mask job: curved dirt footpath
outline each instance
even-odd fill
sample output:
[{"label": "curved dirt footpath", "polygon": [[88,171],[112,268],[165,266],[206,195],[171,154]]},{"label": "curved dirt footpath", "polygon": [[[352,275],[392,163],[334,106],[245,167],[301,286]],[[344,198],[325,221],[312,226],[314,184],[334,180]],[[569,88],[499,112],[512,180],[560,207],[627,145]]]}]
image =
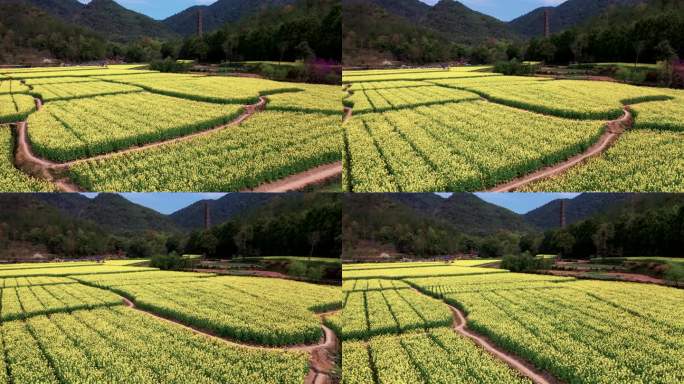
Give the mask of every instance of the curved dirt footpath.
[{"label": "curved dirt footpath", "polygon": [[353,109],[349,107],[345,107],[344,110],[343,123],[347,122],[352,116],[353,112]]},{"label": "curved dirt footpath", "polygon": [[[319,344],[311,345],[300,345],[280,347],[270,347],[262,346],[246,343],[240,343],[221,337],[209,332],[187,325],[176,320],[159,315],[137,307],[132,301],[122,296],[123,303],[128,307],[160,320],[178,325],[192,332],[236,347],[268,351],[295,351],[308,352],[311,356],[309,361],[310,369],[304,380],[304,384],[332,384],[332,379],[330,373],[335,364],[332,357],[338,353],[339,347],[339,341],[335,333],[325,325],[321,324],[324,335]],[[327,312],[323,314],[318,314],[321,318],[333,312]]]},{"label": "curved dirt footpath", "polygon": [[[177,143],[213,133],[220,130],[239,125],[259,111],[263,111],[268,101],[266,97],[260,97],[258,103],[244,106],[245,111],[237,118],[227,124],[175,138],[143,145],[88,158],[80,159],[64,163],[58,163],[36,156],[33,152],[28,139],[28,126],[26,121],[17,123],[17,141],[15,155],[15,166],[22,171],[34,177],[52,182],[61,192],[80,192],[84,191],[81,187],[74,183],[66,176],[66,172],[70,166],[90,161],[100,160],[121,154],[137,152],[173,143]],[[35,98],[36,109],[40,110],[43,106],[41,99]]]},{"label": "curved dirt footpath", "polygon": [[593,157],[600,155],[612,146],[622,134],[625,130],[630,129],[633,125],[633,117],[628,105],[624,109],[624,114],[620,119],[609,121],[603,134],[598,141],[582,153],[574,156],[563,162],[542,169],[500,185],[489,190],[488,192],[510,192],[521,188],[531,183],[561,174],[569,169],[578,165]]},{"label": "curved dirt footpath", "polygon": [[294,191],[298,191],[314,185],[322,184],[331,179],[341,176],[343,171],[342,161],[333,163],[322,165],[304,172],[299,173],[274,182],[264,184],[254,189],[243,190],[242,192],[277,193]]},{"label": "curved dirt footpath", "polygon": [[497,347],[485,337],[474,333],[467,329],[467,323],[464,314],[457,308],[447,304],[454,315],[454,330],[460,334],[470,339],[489,353],[537,384],[556,384],[561,382],[548,374],[540,371],[531,364]]},{"label": "curved dirt footpath", "polygon": [[[551,375],[545,372],[540,371],[530,363],[498,347],[487,338],[471,331],[467,327],[467,321],[465,316],[461,310],[451,305],[445,303],[450,309],[454,316],[454,321],[453,328],[457,333],[470,339],[490,354],[505,363],[510,367],[531,380],[536,384],[560,384],[562,382]],[[422,292],[415,288],[412,289],[420,295],[428,296]]]}]

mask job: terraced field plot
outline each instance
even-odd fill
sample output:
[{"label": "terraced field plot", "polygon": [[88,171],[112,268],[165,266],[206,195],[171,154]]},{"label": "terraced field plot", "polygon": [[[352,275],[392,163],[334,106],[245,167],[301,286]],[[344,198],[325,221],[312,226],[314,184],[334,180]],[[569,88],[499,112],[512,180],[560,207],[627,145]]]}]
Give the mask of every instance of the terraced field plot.
[{"label": "terraced field plot", "polygon": [[85,82],[57,82],[32,85],[31,93],[45,102],[83,98],[94,96],[112,95],[138,92],[142,92],[141,88],[129,85],[112,83],[103,81],[89,81]]},{"label": "terraced field plot", "polygon": [[[224,277],[204,278],[198,277],[196,281],[187,281],[171,280],[156,282],[144,279],[142,284],[131,284],[128,276],[123,276],[120,286],[116,280],[100,280],[96,284],[118,293],[134,301],[136,305],[166,317],[176,319],[188,324],[209,330],[219,335],[233,339],[265,345],[288,345],[314,343],[322,337],[319,318],[313,312],[323,312],[341,307],[339,292],[336,288],[316,287],[309,285],[284,281],[243,277]],[[87,277],[79,277],[80,281],[87,282],[92,281]],[[209,306],[201,304],[211,302]]]},{"label": "terraced field plot", "polygon": [[341,129],[338,116],[319,115],[291,112],[272,112],[267,111],[258,114],[240,126],[184,141],[142,151],[116,155],[106,159],[85,161],[70,168],[71,178],[88,190],[105,191],[237,191],[258,186],[266,180],[275,180],[313,168],[321,164],[332,163],[340,159],[342,143],[340,139]]},{"label": "terraced field plot", "polygon": [[[684,179],[680,178],[682,155],[673,149],[681,145],[681,136],[684,129],[684,93],[674,90],[633,86],[616,83],[507,76],[468,76],[475,73],[468,69],[458,68],[443,72],[439,79],[435,70],[419,70],[357,71],[345,72],[346,96],[343,104],[353,109],[353,117],[345,122],[343,187],[349,192],[421,192],[448,191],[467,192],[495,189],[515,180],[538,173],[543,180],[537,185],[526,182],[521,189],[565,191],[684,191]],[[622,117],[627,105],[634,116],[634,131],[620,137],[622,126],[607,121]],[[589,160],[586,165],[570,161],[585,155]],[[568,162],[570,171],[555,168]],[[659,174],[650,186],[642,181],[651,178]],[[663,151],[650,149],[662,147]]]},{"label": "terraced field plot", "polygon": [[[231,191],[251,189],[326,165],[333,165],[342,159],[339,121],[342,111],[339,87],[332,86],[277,82],[263,79],[167,74],[124,67],[103,68],[74,67],[72,68],[0,69],[0,123],[27,120],[25,146],[14,166],[28,174],[57,184],[54,188],[93,191]],[[43,190],[41,182],[27,176],[29,182],[16,177],[4,182],[5,191]],[[39,97],[45,104],[39,112],[32,97]]]},{"label": "terraced field plot", "polygon": [[27,192],[50,192],[55,190],[54,186],[49,182],[36,179],[29,176],[14,167],[14,154],[15,140],[13,136],[11,127],[6,125],[0,125],[0,191]]},{"label": "terraced field plot", "polygon": [[[35,152],[45,158],[61,162],[98,155],[149,143],[164,140],[207,129],[230,122],[244,111],[243,106],[235,105],[227,106],[180,99],[145,92],[141,93],[101,96],[76,100],[50,102],[40,111],[31,115],[28,121],[29,136]],[[79,86],[92,83],[75,83]]]},{"label": "terraced field plot", "polygon": [[[2,301],[0,312],[0,347],[5,358],[0,360],[0,383],[131,383],[229,383],[247,381],[262,384],[301,384],[310,370],[310,351],[305,348],[285,348],[286,344],[274,344],[270,349],[241,343],[239,339],[228,342],[191,329],[123,305],[125,301],[111,284],[115,283],[149,296],[155,286],[165,287],[165,296],[178,295],[193,297],[196,308],[187,308],[187,312],[202,312],[205,307],[213,308],[223,293],[231,292],[231,307],[223,306],[224,311],[237,312],[262,305],[264,309],[239,325],[246,333],[269,328],[264,322],[271,321],[274,310],[279,314],[275,328],[290,324],[292,334],[306,335],[314,329],[294,329],[309,308],[325,310],[339,305],[339,290],[301,283],[271,279],[218,277],[208,274],[160,271],[152,269],[123,273],[121,269],[139,261],[110,261],[104,264],[87,262],[2,265],[0,271],[18,275],[0,279],[0,294]],[[72,269],[76,275],[58,277],[46,275]],[[196,296],[195,286],[212,291],[202,291],[204,296]],[[285,299],[267,299],[290,291]],[[307,312],[317,323],[320,333],[320,320],[311,312]],[[182,321],[182,317],[166,316],[175,321]],[[94,273],[96,267],[109,273]],[[276,306],[289,308],[285,312]],[[87,275],[78,274],[84,271],[92,273]],[[38,271],[47,274],[37,276]]]},{"label": "terraced field plot", "polygon": [[0,124],[5,123],[10,123],[24,120],[31,113],[35,111],[36,107],[34,99],[30,96],[25,94],[13,94],[0,94]]},{"label": "terraced field plot", "polygon": [[[363,281],[355,277],[348,279],[348,270],[370,270],[431,269],[436,267],[430,263],[424,265],[394,263],[369,265],[345,265],[343,271],[345,302],[343,317],[343,335],[347,330],[347,318],[353,326],[367,307],[358,305],[357,294],[376,295],[392,291],[417,290],[436,299],[432,315],[442,314],[448,304],[467,314],[467,328],[487,337],[497,349],[506,355],[522,358],[532,363],[538,372],[545,372],[561,382],[613,383],[618,382],[678,383],[683,380],[684,312],[684,293],[678,289],[644,284],[578,280],[562,277],[513,273],[491,270],[499,273],[401,278],[391,272],[386,279]],[[373,382],[387,383],[394,382],[472,382],[480,364],[490,365],[491,355],[469,341],[465,334],[443,327],[419,331],[396,332],[396,328],[370,339],[345,341],[343,351],[343,378],[348,383]],[[476,382],[514,382],[523,380],[506,368],[494,364],[477,376]],[[403,319],[406,313],[388,299],[383,302],[396,317],[389,317],[386,323]],[[457,369],[473,363],[478,362],[473,369]],[[463,359],[456,365],[452,365],[457,358]]]},{"label": "terraced field plot", "polygon": [[[384,264],[343,266],[343,279],[344,305],[342,316],[342,334],[343,342],[342,371],[343,383],[459,383],[463,382],[502,383],[522,383],[528,381],[506,365],[481,350],[473,343],[455,333],[450,327],[454,321],[451,311],[443,302],[420,293],[400,279],[398,271],[405,269],[414,272],[420,269],[431,270],[437,274],[442,273],[445,269],[468,268],[464,266],[445,266],[438,263],[416,263],[405,266]],[[386,267],[385,279],[367,278],[360,277],[359,272],[376,272]],[[357,272],[350,276],[348,272]]]}]

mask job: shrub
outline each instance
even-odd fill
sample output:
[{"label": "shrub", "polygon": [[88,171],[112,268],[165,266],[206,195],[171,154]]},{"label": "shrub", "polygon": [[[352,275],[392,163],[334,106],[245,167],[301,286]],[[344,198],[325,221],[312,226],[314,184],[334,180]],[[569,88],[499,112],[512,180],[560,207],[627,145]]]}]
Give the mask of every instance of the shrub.
[{"label": "shrub", "polygon": [[151,70],[155,70],[161,72],[187,72],[191,69],[193,61],[181,60],[177,61],[169,58],[163,60],[159,60],[151,62],[150,67]]},{"label": "shrub", "polygon": [[531,272],[544,269],[549,269],[553,264],[553,259],[547,258],[539,258],[533,257],[529,252],[525,252],[519,255],[507,255],[502,259],[501,268],[509,270],[512,272]]},{"label": "shrub", "polygon": [[642,83],[646,81],[647,72],[639,69],[630,68],[624,67],[620,67],[617,71],[615,75],[617,79],[628,82],[633,83]]},{"label": "shrub", "polygon": [[192,261],[189,259],[181,256],[174,252],[169,253],[171,254],[165,255],[161,255],[153,256],[150,261],[150,266],[164,270],[179,270],[187,268],[192,266]]},{"label": "shrub", "polygon": [[537,69],[536,65],[531,64],[523,63],[514,58],[509,61],[501,61],[496,63],[494,67],[494,72],[509,76],[518,75],[529,75],[535,73]]}]

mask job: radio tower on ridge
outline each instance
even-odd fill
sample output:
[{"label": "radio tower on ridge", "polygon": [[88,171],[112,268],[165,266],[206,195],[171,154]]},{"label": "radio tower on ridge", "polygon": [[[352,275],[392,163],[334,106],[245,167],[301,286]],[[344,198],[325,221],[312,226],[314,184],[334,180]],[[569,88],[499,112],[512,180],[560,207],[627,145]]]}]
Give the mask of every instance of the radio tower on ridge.
[{"label": "radio tower on ridge", "polygon": [[209,204],[210,203],[206,202],[204,204],[204,222],[205,230],[206,230],[210,229],[211,225],[210,211]]},{"label": "radio tower on ridge", "polygon": [[204,36],[203,35],[203,18],[202,9],[200,8],[197,13],[197,35],[200,37]]},{"label": "radio tower on ridge", "polygon": [[546,38],[550,37],[551,32],[550,29],[550,13],[548,9],[545,9],[544,14],[544,35]]},{"label": "radio tower on ridge", "polygon": [[560,228],[562,229],[566,227],[566,223],[565,206],[566,201],[565,200],[561,200],[560,203]]}]

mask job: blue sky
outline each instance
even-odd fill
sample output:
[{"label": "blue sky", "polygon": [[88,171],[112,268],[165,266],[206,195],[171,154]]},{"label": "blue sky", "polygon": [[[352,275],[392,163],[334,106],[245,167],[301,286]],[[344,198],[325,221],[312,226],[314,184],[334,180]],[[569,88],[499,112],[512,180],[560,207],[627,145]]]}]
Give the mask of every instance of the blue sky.
[{"label": "blue sky", "polygon": [[[218,199],[224,196],[226,193],[121,193],[126,199],[165,214],[169,214],[186,207],[198,201],[208,199]],[[476,193],[476,195],[486,201],[506,208],[512,211],[522,214],[526,213],[547,203],[554,200],[564,198],[574,198],[580,194],[575,193]],[[93,198],[98,195],[96,193],[84,193],[84,195]],[[449,193],[438,194],[445,197],[452,195]]]},{"label": "blue sky", "polygon": [[[525,14],[539,7],[546,6],[557,6],[567,0],[458,0],[462,3],[470,8],[495,17],[504,21],[509,21]],[[420,0],[426,3],[432,5],[440,0]]]},{"label": "blue sky", "polygon": [[[169,214],[186,207],[200,200],[211,199],[217,199],[225,195],[225,193],[121,193],[125,198],[135,203],[155,210],[164,214]],[[93,198],[98,195],[96,193],[84,193],[84,195]]]},{"label": "blue sky", "polygon": [[[196,5],[210,5],[218,0],[114,0],[118,3],[126,8],[142,13],[159,20],[164,19],[190,7]],[[87,3],[91,0],[78,0],[83,3]],[[259,0],[251,0],[255,2]]]},{"label": "blue sky", "polygon": [[[520,214],[523,214],[542,206],[557,199],[578,197],[579,193],[474,193],[479,197],[484,200],[493,204],[503,207]],[[450,193],[440,193],[441,196],[446,197],[450,196]]]},{"label": "blue sky", "polygon": [[[541,6],[555,6],[567,0],[459,0],[468,7],[503,20],[508,21],[525,14]],[[191,6],[198,5],[210,5],[218,0],[115,0],[124,7],[147,15],[156,19],[164,19]],[[436,3],[440,0],[420,0],[431,5]],[[83,3],[87,3],[91,0],[78,0]]]}]

